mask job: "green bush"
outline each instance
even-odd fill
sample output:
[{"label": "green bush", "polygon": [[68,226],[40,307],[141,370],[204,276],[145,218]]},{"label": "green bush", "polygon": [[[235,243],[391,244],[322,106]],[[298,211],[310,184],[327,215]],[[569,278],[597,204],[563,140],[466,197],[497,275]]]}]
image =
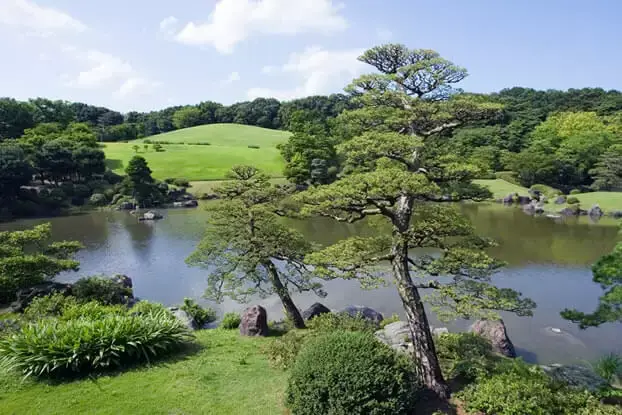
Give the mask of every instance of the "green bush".
[{"label": "green bush", "polygon": [[622,376],[622,355],[615,353],[611,353],[598,359],[594,365],[594,371],[609,383],[611,384],[619,380]]},{"label": "green bush", "polygon": [[215,310],[209,307],[203,307],[196,303],[193,299],[189,298],[184,298],[184,303],[180,308],[191,316],[199,327],[203,327],[205,324],[210,323],[216,320],[217,318]]},{"label": "green bush", "polygon": [[568,193],[571,195],[575,195],[583,193],[580,191],[582,190],[577,189],[573,189]]},{"label": "green bush", "polygon": [[489,374],[494,369],[494,361],[491,343],[480,336],[472,333],[445,333],[435,338],[436,351],[442,363],[443,370],[446,376],[450,378],[462,377],[468,380],[472,380]]},{"label": "green bush", "polygon": [[575,205],[573,204],[578,204],[581,202],[575,197],[568,197],[566,202],[568,204]]},{"label": "green bush", "polygon": [[296,415],[341,414],[404,414],[411,413],[416,397],[416,381],[411,362],[406,356],[400,355],[367,333],[337,331],[311,339],[302,349],[292,368],[286,394],[286,405]]},{"label": "green bush", "polygon": [[496,178],[501,179],[513,184],[520,186],[522,186],[515,173],[510,171],[503,171],[499,172],[495,173]]},{"label": "green bush", "polygon": [[98,206],[104,206],[108,204],[108,200],[106,196],[103,194],[99,193],[95,193],[90,197],[89,202],[91,205]]},{"label": "green bush", "polygon": [[72,287],[72,293],[80,302],[98,301],[105,305],[122,304],[126,303],[128,297],[132,295],[132,290],[124,287],[119,283],[107,277],[95,276],[79,279]]},{"label": "green bush", "polygon": [[100,319],[112,315],[122,315],[127,314],[128,309],[122,305],[104,305],[96,301],[91,301],[83,304],[75,303],[65,305],[59,318],[61,320],[68,321],[83,318],[93,320]]},{"label": "green bush", "polygon": [[180,321],[171,318],[163,313],[142,316],[120,315],[108,315],[98,319],[83,318],[66,321],[48,319],[26,325],[17,333],[0,340],[0,363],[11,369],[21,371],[25,376],[48,377],[61,377],[74,374],[84,374],[103,371],[152,360],[168,353],[191,341],[192,335]]},{"label": "green bush", "polygon": [[256,145],[248,145],[247,147],[251,149],[260,149],[260,146]]},{"label": "green bush", "polygon": [[145,300],[141,300],[135,304],[130,310],[130,313],[145,314],[164,312],[166,312],[172,315],[168,309],[163,305],[159,303],[150,302]]},{"label": "green bush", "polygon": [[55,293],[50,295],[35,298],[24,311],[24,317],[29,320],[38,320],[42,318],[49,317],[60,316],[67,307],[77,304],[76,298],[72,296],[67,296],[60,293]]},{"label": "green bush", "polygon": [[241,316],[237,313],[233,312],[229,312],[224,315],[221,323],[220,326],[221,327],[225,329],[237,329],[239,326],[241,322]]},{"label": "green bush", "polygon": [[309,330],[301,330],[293,329],[278,337],[277,337],[269,343],[266,349],[266,353],[269,360],[273,366],[282,369],[287,369],[291,368],[304,344],[314,337],[315,337],[317,333]]},{"label": "green bush", "polygon": [[307,322],[307,327],[318,332],[347,331],[357,331],[370,332],[372,333],[377,330],[377,326],[372,322],[362,317],[353,317],[344,313],[326,313],[318,316]]},{"label": "green bush", "polygon": [[170,185],[170,184],[174,184],[174,183],[176,179],[174,178],[165,178],[164,181],[166,183]]},{"label": "green bush", "polygon": [[[74,187],[74,195],[80,197],[84,198],[88,198],[92,194],[91,187],[90,189],[89,186],[82,184],[76,184]],[[94,190],[99,190],[103,189],[104,186],[99,185],[101,181],[97,181],[98,185],[98,186],[92,188]],[[90,181],[89,184],[93,184]],[[109,183],[105,183],[106,186]]]},{"label": "green bush", "polygon": [[188,180],[183,178],[177,178],[179,179],[175,179],[173,184],[179,187],[187,188],[190,187],[190,184]]},{"label": "green bush", "polygon": [[549,197],[554,197],[563,194],[561,191],[550,186],[542,184],[535,184],[531,186],[530,190],[539,192],[543,195]]}]

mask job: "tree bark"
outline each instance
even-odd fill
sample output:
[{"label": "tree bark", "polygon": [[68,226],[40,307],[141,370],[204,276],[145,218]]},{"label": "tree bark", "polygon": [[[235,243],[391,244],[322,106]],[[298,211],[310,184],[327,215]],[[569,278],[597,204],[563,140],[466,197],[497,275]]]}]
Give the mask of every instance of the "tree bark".
[{"label": "tree bark", "polygon": [[264,264],[268,272],[271,282],[285,309],[286,314],[292,321],[295,328],[300,329],[306,328],[305,322],[287,290],[280,279],[277,269],[273,262],[269,261]]},{"label": "tree bark", "polygon": [[392,268],[398,291],[403,304],[409,326],[413,339],[415,367],[418,375],[424,386],[443,399],[449,398],[450,390],[443,377],[437,356],[430,327],[421,297],[410,275],[408,259],[408,241],[405,235],[408,230],[412,214],[413,201],[411,197],[401,196],[393,219],[394,231],[394,240],[392,248]]}]

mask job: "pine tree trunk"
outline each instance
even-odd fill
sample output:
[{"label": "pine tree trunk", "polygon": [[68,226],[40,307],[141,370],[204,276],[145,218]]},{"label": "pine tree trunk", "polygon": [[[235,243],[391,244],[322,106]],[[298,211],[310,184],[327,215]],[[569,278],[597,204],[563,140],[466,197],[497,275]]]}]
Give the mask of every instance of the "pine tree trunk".
[{"label": "pine tree trunk", "polygon": [[299,310],[294,303],[288,291],[281,282],[276,266],[270,261],[269,261],[264,264],[269,274],[271,282],[285,309],[286,314],[292,321],[295,328],[300,329],[306,328],[305,322],[301,315]]},{"label": "pine tree trunk", "polygon": [[420,294],[417,288],[413,283],[409,270],[408,255],[408,242],[404,235],[409,227],[412,214],[413,199],[403,196],[399,202],[394,221],[394,241],[392,249],[393,258],[392,263],[392,268],[398,291],[402,302],[413,339],[415,365],[420,379],[425,387],[443,399],[449,398],[449,388],[443,377],[437,356],[430,327]]}]

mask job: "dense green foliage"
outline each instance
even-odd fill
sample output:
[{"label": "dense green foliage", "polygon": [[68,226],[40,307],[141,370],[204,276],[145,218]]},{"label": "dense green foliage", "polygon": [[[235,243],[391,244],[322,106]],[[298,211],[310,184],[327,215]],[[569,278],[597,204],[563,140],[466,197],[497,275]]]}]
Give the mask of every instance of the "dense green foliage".
[{"label": "dense green foliage", "polygon": [[435,342],[437,353],[442,362],[445,376],[449,378],[457,378],[472,381],[480,377],[488,375],[492,371],[494,361],[491,343],[477,335],[469,333],[447,333],[436,337]]},{"label": "dense green foliage", "polygon": [[0,232],[0,304],[5,304],[14,300],[17,289],[29,287],[51,279],[63,271],[77,270],[79,264],[71,258],[81,247],[79,243],[66,241],[62,242],[48,243],[51,233],[51,225],[43,224],[24,231],[16,231]]},{"label": "dense green foliage", "polygon": [[52,294],[35,298],[24,311],[23,315],[27,320],[34,321],[47,317],[56,317],[62,315],[66,309],[78,303],[75,297],[65,295],[61,293],[54,293]]},{"label": "dense green foliage", "polygon": [[45,319],[23,326],[19,332],[0,339],[0,362],[8,368],[20,371],[26,376],[47,377],[60,377],[70,375],[104,371],[139,362],[147,362],[160,357],[178,348],[192,339],[184,324],[165,313],[157,313],[138,316],[98,313],[74,318],[66,321],[58,319]]},{"label": "dense green foliage", "polygon": [[191,316],[197,325],[201,327],[216,320],[216,311],[209,307],[203,307],[190,298],[184,298],[182,306],[180,308]]},{"label": "dense green foliage", "polygon": [[92,276],[79,279],[72,287],[72,295],[82,302],[97,301],[106,305],[123,304],[127,303],[127,298],[133,294],[131,288],[126,288],[120,283],[110,278],[99,276]]},{"label": "dense green foliage", "polygon": [[221,327],[225,329],[237,329],[239,326],[241,322],[241,316],[237,313],[233,312],[229,312],[224,315],[221,323],[220,326]]},{"label": "dense green foliage", "polygon": [[294,414],[402,414],[411,413],[416,394],[416,382],[409,363],[406,358],[397,354],[387,346],[377,341],[373,336],[364,333],[336,331],[332,333],[312,339],[301,351],[291,371],[287,393],[287,405]]}]

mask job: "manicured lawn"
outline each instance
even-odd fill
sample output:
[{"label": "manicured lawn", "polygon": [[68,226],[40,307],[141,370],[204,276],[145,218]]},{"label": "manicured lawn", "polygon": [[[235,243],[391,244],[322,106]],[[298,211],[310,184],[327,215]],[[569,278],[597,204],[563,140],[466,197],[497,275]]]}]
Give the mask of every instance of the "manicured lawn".
[{"label": "manicured lawn", "polygon": [[493,194],[493,199],[500,199],[506,196],[511,193],[517,193],[520,195],[528,195],[528,189],[524,187],[513,184],[502,179],[491,179],[489,180],[481,179],[479,180],[474,180],[473,182],[483,186],[488,187]]},{"label": "manicured lawn", "polygon": [[580,202],[582,209],[590,209],[593,205],[598,204],[603,211],[607,213],[614,211],[622,211],[622,192],[593,192],[589,193],[585,193],[574,195],[570,195],[577,198]]},{"label": "manicured lawn", "polygon": [[137,369],[114,376],[108,376],[57,385],[43,384],[28,380],[21,384],[21,378],[0,373],[0,414],[7,414],[187,414],[284,414],[283,396],[286,385],[286,372],[271,368],[261,349],[270,339],[240,337],[237,330],[226,331],[218,329],[197,332],[198,343],[203,347],[199,352],[178,360],[158,364],[149,368]]},{"label": "manicured lawn", "polygon": [[[226,183],[226,180],[214,180],[210,181],[194,181],[190,182],[191,186],[189,192],[196,195],[200,195],[204,193],[212,193],[216,188],[220,186],[224,183]],[[284,184],[288,183],[288,180],[284,178],[276,178],[269,181],[275,184]]]},{"label": "manicured lawn", "polygon": [[[147,160],[155,178],[159,179],[172,178],[184,178],[195,181],[223,179],[232,166],[238,164],[247,164],[254,165],[273,177],[282,177],[284,162],[276,145],[287,140],[290,133],[250,126],[233,124],[214,124],[180,130],[146,138],[155,141],[167,141],[181,144],[163,144],[164,152],[155,152],[150,144],[146,151],[142,139],[127,143],[106,143],[105,148],[107,165],[116,172],[122,173],[128,162],[134,155],[139,154]],[[210,145],[192,145],[190,144],[209,141]],[[133,149],[134,144],[140,146],[138,153]],[[249,145],[260,146],[258,149],[248,148]]]}]

